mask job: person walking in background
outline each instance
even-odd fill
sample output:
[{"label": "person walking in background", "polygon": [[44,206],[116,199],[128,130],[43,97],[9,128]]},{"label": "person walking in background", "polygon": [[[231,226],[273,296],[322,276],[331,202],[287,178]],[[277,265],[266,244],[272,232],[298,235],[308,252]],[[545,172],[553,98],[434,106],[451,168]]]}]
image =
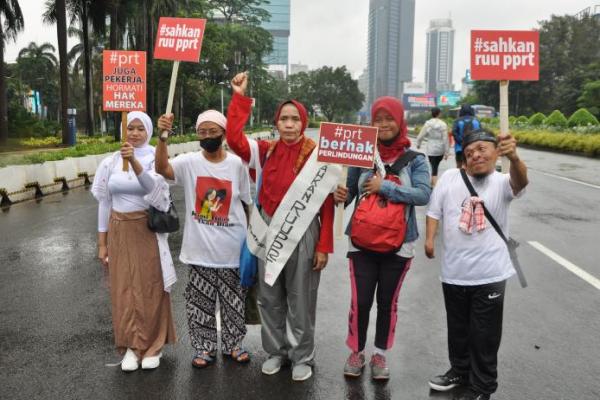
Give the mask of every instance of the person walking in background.
[{"label": "person walking in background", "polygon": [[422,128],[417,138],[417,148],[419,150],[424,139],[427,139],[426,151],[431,167],[431,185],[434,187],[437,181],[438,171],[439,165],[442,159],[447,159],[449,147],[448,128],[447,124],[441,119],[439,118],[441,111],[439,108],[435,107],[431,109],[432,118],[427,121]]},{"label": "person walking in background", "polygon": [[[247,229],[247,205],[251,203],[248,170],[237,155],[227,152],[223,147],[224,137],[227,121],[224,115],[214,110],[208,110],[197,116],[196,131],[202,151],[179,155],[169,162],[166,141],[162,136],[156,151],[156,169],[159,174],[183,187],[185,195],[185,222],[180,260],[189,266],[189,278],[185,293],[188,324],[191,343],[196,352],[192,360],[193,367],[202,368],[214,364],[217,348],[216,303],[218,297],[223,327],[221,334],[222,353],[243,364],[250,361],[250,355],[241,345],[247,331],[245,321],[245,304],[246,290],[241,287],[239,268],[240,251]],[[173,123],[173,114],[160,116],[158,127],[161,132],[170,131]]]},{"label": "person walking in background", "polygon": [[[315,334],[316,304],[321,272],[328,263],[328,254],[333,252],[333,198],[330,193],[333,185],[324,192],[314,189],[305,208],[314,210],[315,214],[306,219],[307,226],[297,242],[287,241],[288,248],[277,253],[289,255],[281,272],[272,273],[267,262],[258,257],[258,304],[262,321],[261,330],[262,346],[269,356],[262,366],[262,372],[267,375],[277,374],[285,364],[292,363],[292,380],[303,381],[311,377],[315,354]],[[228,110],[227,140],[230,148],[244,160],[254,172],[257,181],[261,182],[257,197],[261,208],[253,210],[268,228],[282,221],[275,219],[277,210],[285,204],[285,197],[289,189],[304,184],[298,178],[310,162],[316,143],[304,135],[308,122],[308,115],[303,105],[295,100],[285,101],[278,107],[275,117],[275,123],[280,139],[271,141],[250,139],[242,132],[251,112],[252,99],[245,96],[248,83],[248,73],[240,73],[231,80],[233,95]],[[311,168],[316,169],[316,159]],[[267,283],[267,277],[274,280]]]},{"label": "person walking in background", "polygon": [[[390,375],[386,360],[386,352],[393,346],[397,313],[397,302],[402,284],[415,253],[415,245],[418,235],[415,206],[427,204],[431,192],[429,168],[423,154],[410,151],[410,143],[404,118],[404,110],[400,101],[392,97],[383,97],[376,100],[371,109],[373,126],[378,128],[377,152],[380,158],[374,169],[349,168],[346,187],[339,186],[334,193],[335,202],[348,205],[358,196],[357,209],[361,207],[360,202],[371,196],[378,196],[376,208],[393,208],[388,203],[402,204],[395,214],[385,214],[389,219],[406,222],[401,232],[393,232],[398,236],[390,239],[399,240],[392,251],[380,252],[372,250],[370,245],[385,231],[379,222],[371,236],[360,244],[353,238],[354,232],[349,225],[347,232],[351,232],[348,247],[349,266],[351,282],[351,305],[349,314],[347,344],[351,351],[344,367],[344,376],[357,377],[361,375],[366,361],[364,352],[369,322],[369,316],[375,295],[377,300],[377,317],[375,327],[375,348],[370,362],[372,379],[387,380]],[[356,210],[350,224],[357,224],[358,211]],[[402,163],[398,170],[394,169],[398,161]],[[389,230],[392,221],[384,221]],[[382,179],[391,175],[398,179]]]},{"label": "person walking in background", "polygon": [[[170,206],[168,185],[161,176],[154,173],[153,168],[155,150],[149,143],[154,128],[149,116],[141,112],[130,112],[127,116],[127,141],[122,145],[121,150],[110,157],[105,158],[97,169],[91,191],[99,203],[98,218],[98,258],[109,270],[114,339],[117,350],[124,355],[121,365],[122,371],[132,371],[138,369],[140,360],[143,369],[153,369],[159,366],[164,345],[176,341],[175,328],[173,323],[169,291],[176,280],[175,272],[167,240],[167,234],[160,234],[150,231],[147,225],[148,216],[147,209],[151,205],[165,212]],[[131,168],[127,172],[122,169],[123,162],[128,162]]]},{"label": "person walking in background", "polygon": [[454,140],[454,144],[456,164],[457,168],[461,168],[464,161],[462,145],[464,135],[469,131],[479,129],[481,128],[481,123],[475,116],[474,109],[468,104],[463,104],[460,109],[459,114],[459,118],[454,121],[452,132]]},{"label": "person walking in background", "polygon": [[[508,210],[513,199],[521,197],[528,182],[526,165],[520,160],[516,150],[516,140],[510,135],[500,137],[499,142],[492,133],[484,130],[474,130],[465,134],[462,144],[465,157],[464,169],[450,169],[442,175],[432,194],[426,219],[425,254],[430,258],[435,257],[434,242],[439,222],[443,220],[443,254],[441,266],[441,278],[447,316],[450,369],[444,374],[436,376],[429,381],[429,386],[436,391],[447,391],[459,385],[469,385],[468,390],[459,400],[488,400],[497,387],[497,355],[501,339],[506,280],[515,274],[506,243],[486,219],[483,207],[489,212],[508,239]],[[501,174],[494,169],[498,156],[506,156],[510,161],[510,174]],[[478,196],[472,196],[466,184],[468,180]]]}]

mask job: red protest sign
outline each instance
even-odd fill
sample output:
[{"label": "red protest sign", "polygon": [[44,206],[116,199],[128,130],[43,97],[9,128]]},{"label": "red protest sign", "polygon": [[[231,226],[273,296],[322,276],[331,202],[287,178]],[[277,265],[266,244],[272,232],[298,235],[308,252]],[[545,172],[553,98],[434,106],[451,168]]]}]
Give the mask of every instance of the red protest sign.
[{"label": "red protest sign", "polygon": [[373,127],[344,124],[329,123],[323,122],[320,127],[318,150],[317,160],[320,162],[330,163],[367,168],[372,168],[374,164],[374,160],[377,138],[378,129]]},{"label": "red protest sign", "polygon": [[121,51],[105,50],[103,53],[103,111],[146,111],[146,53],[142,51]]},{"label": "red protest sign", "polygon": [[154,54],[154,58],[167,60],[197,62],[199,61],[201,51],[202,41],[205,29],[206,19],[188,18],[180,18],[160,17],[155,45]]},{"label": "red protest sign", "polygon": [[539,77],[539,31],[495,31],[473,30],[471,34],[471,79],[476,80],[522,80],[537,81]]}]

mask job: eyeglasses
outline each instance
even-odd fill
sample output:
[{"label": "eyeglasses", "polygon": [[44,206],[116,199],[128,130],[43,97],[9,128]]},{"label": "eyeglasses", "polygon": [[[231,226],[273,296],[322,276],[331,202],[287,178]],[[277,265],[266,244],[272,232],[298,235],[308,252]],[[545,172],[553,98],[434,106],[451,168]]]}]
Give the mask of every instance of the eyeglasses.
[{"label": "eyeglasses", "polygon": [[197,134],[200,136],[209,136],[214,137],[219,136],[222,132],[222,130],[217,128],[212,128],[210,129],[201,129],[197,130]]}]

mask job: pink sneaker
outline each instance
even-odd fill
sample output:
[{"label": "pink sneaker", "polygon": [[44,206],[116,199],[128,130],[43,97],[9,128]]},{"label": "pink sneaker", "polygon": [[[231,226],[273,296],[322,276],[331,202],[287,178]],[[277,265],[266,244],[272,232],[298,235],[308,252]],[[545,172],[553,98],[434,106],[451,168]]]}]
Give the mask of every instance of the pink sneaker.
[{"label": "pink sneaker", "polygon": [[345,364],[344,369],[344,375],[350,377],[359,377],[362,373],[362,371],[366,363],[365,356],[361,351],[361,353],[357,352],[352,352]]},{"label": "pink sneaker", "polygon": [[390,374],[389,369],[386,362],[385,356],[378,354],[374,354],[371,359],[370,363],[372,379],[377,380],[387,380],[390,378]]}]

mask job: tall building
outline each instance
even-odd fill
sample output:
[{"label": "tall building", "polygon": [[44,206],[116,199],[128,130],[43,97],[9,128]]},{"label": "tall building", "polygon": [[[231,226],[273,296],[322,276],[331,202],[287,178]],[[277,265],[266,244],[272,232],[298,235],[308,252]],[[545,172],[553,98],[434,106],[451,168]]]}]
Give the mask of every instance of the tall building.
[{"label": "tall building", "polygon": [[437,93],[443,91],[450,91],[454,90],[452,82],[453,66],[454,32],[451,19],[438,19],[430,21],[430,26],[427,31],[426,50],[426,57],[425,80],[428,93]]},{"label": "tall building", "polygon": [[308,73],[309,71],[309,67],[310,66],[299,63],[297,64],[291,64],[290,67],[290,75],[292,75],[297,74],[302,72],[304,73]]},{"label": "tall building", "polygon": [[289,60],[288,56],[290,29],[290,0],[270,0],[268,4],[261,6],[271,14],[270,21],[263,22],[261,26],[265,29],[270,32],[273,38],[273,50],[270,54],[266,55],[263,61],[270,66],[284,67],[287,74]]},{"label": "tall building", "polygon": [[368,60],[369,86],[367,103],[369,108],[376,98],[387,95],[402,98],[403,83],[412,81],[415,0],[370,0],[368,30]]},{"label": "tall building", "polygon": [[369,77],[368,70],[364,69],[358,79],[358,88],[360,92],[364,95],[365,100],[363,103],[360,111],[362,112],[366,112],[368,111],[367,106],[367,101],[369,97],[368,95],[369,91]]}]

